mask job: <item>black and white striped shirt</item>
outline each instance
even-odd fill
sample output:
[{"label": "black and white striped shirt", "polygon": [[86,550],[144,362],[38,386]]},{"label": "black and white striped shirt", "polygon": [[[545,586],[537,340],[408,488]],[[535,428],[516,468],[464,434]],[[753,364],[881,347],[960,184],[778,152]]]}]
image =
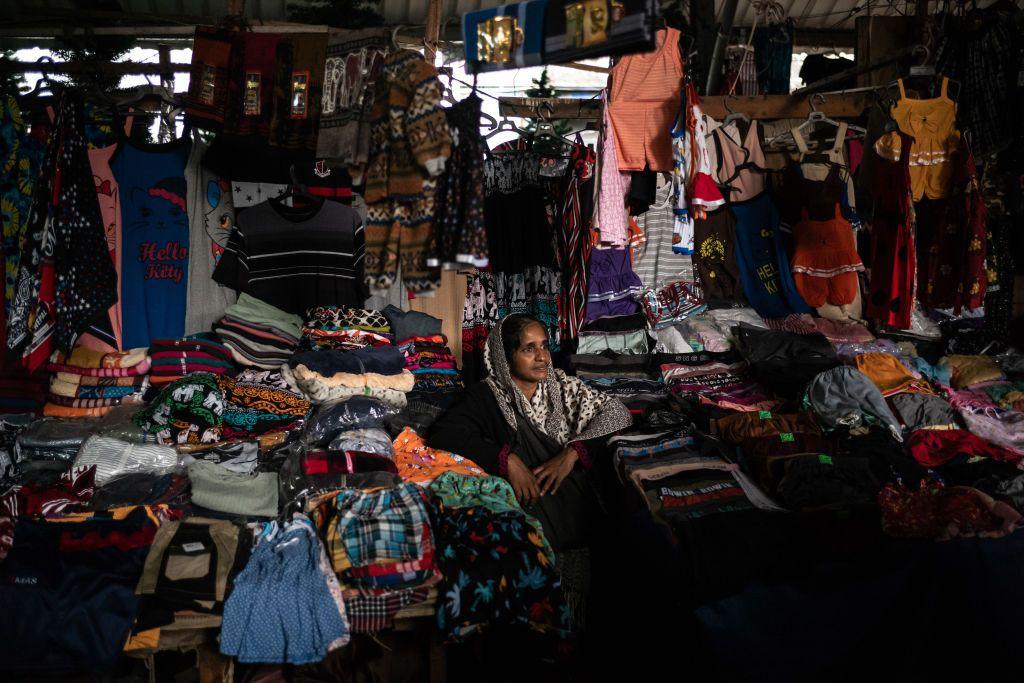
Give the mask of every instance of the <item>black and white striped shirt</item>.
[{"label": "black and white striped shirt", "polygon": [[344,305],[361,307],[368,294],[363,277],[364,235],[361,219],[355,210],[338,202],[322,201],[308,206],[290,207],[276,200],[269,200],[247,209],[239,218],[213,275],[214,281],[251,295],[290,313],[301,315],[310,307],[324,305]]}]

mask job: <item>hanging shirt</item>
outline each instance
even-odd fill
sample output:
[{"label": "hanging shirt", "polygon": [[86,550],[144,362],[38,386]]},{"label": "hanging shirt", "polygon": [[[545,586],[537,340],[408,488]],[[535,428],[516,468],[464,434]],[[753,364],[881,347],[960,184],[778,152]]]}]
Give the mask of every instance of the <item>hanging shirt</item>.
[{"label": "hanging shirt", "polygon": [[236,223],[213,277],[216,282],[249,294],[280,309],[299,315],[314,306],[343,305],[361,307],[367,295],[363,275],[364,237],[362,222],[356,210],[337,202],[324,200],[308,206],[287,206],[276,199],[250,208],[237,216]]},{"label": "hanging shirt", "polygon": [[109,165],[117,182],[121,209],[121,283],[122,345],[126,348],[148,347],[153,338],[180,338],[184,334],[189,254],[189,221],[187,212],[185,170],[191,147],[190,137],[186,136],[168,144],[142,144],[123,140]]}]

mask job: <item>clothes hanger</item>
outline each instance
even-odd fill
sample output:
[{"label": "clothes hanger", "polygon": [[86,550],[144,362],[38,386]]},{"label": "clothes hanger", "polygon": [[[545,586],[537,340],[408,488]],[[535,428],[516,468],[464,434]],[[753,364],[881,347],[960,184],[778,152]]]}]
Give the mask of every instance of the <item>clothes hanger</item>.
[{"label": "clothes hanger", "polygon": [[284,192],[271,200],[280,204],[284,204],[285,200],[292,198],[292,207],[296,206],[295,199],[300,200],[308,205],[315,205],[322,204],[325,200],[320,197],[316,197],[309,193],[305,185],[299,181],[294,163],[293,163],[289,169],[289,174],[291,182]]},{"label": "clothes hanger", "polygon": [[529,132],[521,128],[507,116],[503,116],[500,121],[496,122],[495,127],[486,134],[483,138],[488,139],[501,132],[513,132],[523,136],[527,135]]},{"label": "clothes hanger", "polygon": [[573,142],[558,134],[550,120],[550,116],[554,113],[553,107],[545,101],[537,109],[540,120],[531,135],[531,150],[547,154],[564,155],[568,149],[572,150]]},{"label": "clothes hanger", "polygon": [[730,93],[723,98],[723,105],[727,111],[728,114],[721,124],[723,127],[735,121],[741,120],[747,123],[751,123],[751,117],[744,112],[740,112],[734,111],[730,106],[728,101],[732,98],[737,98],[736,94]]}]

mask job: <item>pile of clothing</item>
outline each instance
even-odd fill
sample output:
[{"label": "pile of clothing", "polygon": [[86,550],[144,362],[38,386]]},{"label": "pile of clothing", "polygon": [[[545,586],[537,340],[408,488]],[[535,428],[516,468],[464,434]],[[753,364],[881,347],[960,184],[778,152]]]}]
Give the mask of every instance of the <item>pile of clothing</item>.
[{"label": "pile of clothing", "polygon": [[225,314],[212,328],[231,353],[233,359],[242,366],[269,369],[276,369],[288,360],[299,345],[302,323],[301,317],[291,314],[244,293],[239,296],[238,301],[225,309]]},{"label": "pile of clothing", "polygon": [[308,309],[302,331],[301,348],[307,350],[349,350],[371,346],[391,345],[389,323],[382,313],[371,310],[337,306],[318,306]]},{"label": "pile of clothing", "polygon": [[293,355],[281,369],[282,376],[289,385],[316,403],[360,395],[378,398],[400,408],[407,404],[406,394],[414,388],[414,375],[405,368],[405,357],[399,349],[393,346],[363,348],[347,351],[333,350],[300,352]]},{"label": "pile of clothing", "polygon": [[425,401],[443,407],[448,405],[454,397],[465,388],[454,357],[447,345],[447,337],[441,333],[427,336],[415,336],[398,341],[398,349],[405,355],[405,369],[413,374],[415,382],[409,400]]},{"label": "pile of clothing", "polygon": [[231,351],[213,335],[204,333],[178,339],[153,340],[149,349],[149,354],[151,361],[150,380],[155,386],[169,383],[191,373],[202,372],[220,375],[234,374],[235,365]]},{"label": "pile of clothing", "polygon": [[270,432],[280,432],[300,429],[311,411],[311,403],[304,395],[293,390],[283,378],[279,371],[247,369],[242,371],[235,377],[221,377],[218,383],[225,399],[223,436],[228,439],[245,438]]},{"label": "pile of clothing", "polygon": [[347,488],[329,496],[318,509],[329,518],[326,524],[326,546],[331,565],[341,580],[348,617],[353,632],[375,632],[391,626],[395,613],[401,608],[424,601],[441,579],[436,563],[436,549],[430,522],[429,502],[421,487],[411,483],[402,483],[385,489],[369,491]]},{"label": "pile of clothing", "polygon": [[51,375],[49,393],[43,411],[45,416],[70,418],[79,417],[100,417],[122,403],[139,403],[149,384],[147,375],[151,364],[145,348],[106,353],[77,347],[66,357],[57,351],[48,366]]}]

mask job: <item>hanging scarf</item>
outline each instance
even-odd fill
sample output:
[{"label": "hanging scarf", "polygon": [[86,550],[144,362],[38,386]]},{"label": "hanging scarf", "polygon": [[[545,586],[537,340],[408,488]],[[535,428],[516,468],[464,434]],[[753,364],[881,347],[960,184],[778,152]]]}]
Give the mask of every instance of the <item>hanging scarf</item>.
[{"label": "hanging scarf", "polygon": [[607,435],[629,426],[632,421],[627,409],[616,399],[589,388],[578,378],[566,375],[563,371],[549,367],[547,377],[539,384],[534,401],[528,401],[512,378],[501,336],[503,320],[491,331],[486,344],[485,362],[488,373],[486,381],[496,398],[504,418],[512,428],[516,429],[516,412],[520,414],[536,427],[563,446],[572,441],[583,441]]},{"label": "hanging scarf", "polygon": [[69,354],[79,335],[109,309],[117,300],[115,269],[110,258],[84,137],[83,106],[79,95],[67,90],[61,97],[53,130],[48,143],[29,217],[8,325],[7,348],[20,357],[30,370],[40,367],[54,347]]}]

